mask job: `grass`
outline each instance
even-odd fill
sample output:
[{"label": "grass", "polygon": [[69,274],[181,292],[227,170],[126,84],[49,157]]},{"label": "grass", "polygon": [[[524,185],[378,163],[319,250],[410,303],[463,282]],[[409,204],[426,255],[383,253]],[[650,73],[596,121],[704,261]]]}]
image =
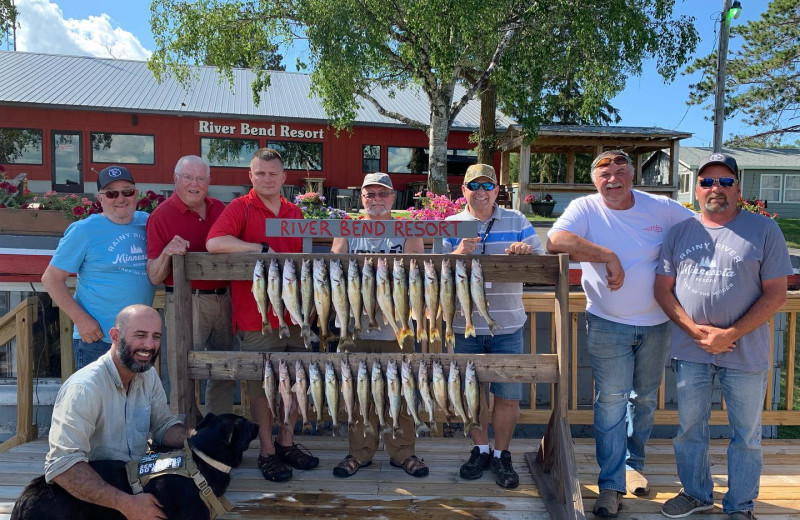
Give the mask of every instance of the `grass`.
[{"label": "grass", "polygon": [[776,220],[783,233],[787,243],[788,247],[795,248],[800,248],[800,219],[794,219],[780,218]]}]

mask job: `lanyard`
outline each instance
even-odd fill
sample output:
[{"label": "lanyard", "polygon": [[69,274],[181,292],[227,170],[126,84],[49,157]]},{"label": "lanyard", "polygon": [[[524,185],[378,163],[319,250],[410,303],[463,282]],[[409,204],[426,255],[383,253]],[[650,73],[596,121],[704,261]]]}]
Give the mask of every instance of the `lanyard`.
[{"label": "lanyard", "polygon": [[481,255],[485,254],[486,242],[495,220],[493,217],[489,222],[489,223],[484,233],[480,235],[480,236],[482,247]]}]

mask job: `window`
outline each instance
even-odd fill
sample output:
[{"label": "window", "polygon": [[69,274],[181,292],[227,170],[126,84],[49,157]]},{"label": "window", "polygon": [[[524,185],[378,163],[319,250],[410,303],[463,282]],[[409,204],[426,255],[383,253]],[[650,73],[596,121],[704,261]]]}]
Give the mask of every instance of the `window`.
[{"label": "window", "polygon": [[471,165],[477,163],[477,153],[475,150],[457,149],[448,149],[447,154],[447,171],[448,175],[465,175],[467,168]]},{"label": "window", "polygon": [[427,173],[428,169],[428,149],[420,147],[388,147],[388,173],[412,173],[416,174]]},{"label": "window", "polygon": [[92,162],[99,163],[134,164],[154,164],[154,136],[150,135],[118,134],[106,133],[91,133]]},{"label": "window", "polygon": [[42,154],[42,130],[32,129],[0,128],[0,163],[5,164],[35,164],[40,165],[43,163]]},{"label": "window", "polygon": [[201,156],[208,161],[211,166],[230,167],[249,168],[252,157],[255,152],[259,147],[259,140],[237,139],[211,138],[201,138]]},{"label": "window", "polygon": [[379,145],[364,145],[362,148],[362,173],[373,173],[380,170],[381,148]]},{"label": "window", "polygon": [[760,191],[759,198],[764,201],[781,202],[781,186],[782,176],[778,174],[763,174],[760,179]]},{"label": "window", "polygon": [[690,173],[681,173],[679,179],[679,193],[689,193],[690,189],[691,182],[690,182],[692,174]]},{"label": "window", "polygon": [[276,150],[282,155],[285,170],[310,170],[317,171],[322,170],[322,156],[323,148],[322,143],[316,142],[274,141],[269,141],[267,146]]},{"label": "window", "polygon": [[783,202],[792,203],[800,203],[800,175],[785,175],[785,189]]}]

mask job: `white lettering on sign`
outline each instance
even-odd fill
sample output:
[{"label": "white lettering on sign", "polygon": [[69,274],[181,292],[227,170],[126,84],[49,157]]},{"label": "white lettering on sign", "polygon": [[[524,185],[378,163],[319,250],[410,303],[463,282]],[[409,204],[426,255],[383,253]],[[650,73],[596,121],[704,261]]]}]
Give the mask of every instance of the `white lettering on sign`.
[{"label": "white lettering on sign", "polygon": [[319,237],[323,238],[340,237],[357,238],[364,237],[368,238],[391,237],[451,238],[478,237],[478,221],[419,221],[399,220],[377,221],[343,219],[339,220],[318,220],[266,219],[266,237]]},{"label": "white lettering on sign", "polygon": [[[214,121],[198,120],[198,133],[203,134],[250,136],[278,137],[277,127],[274,123],[263,126],[259,126],[246,122],[241,122],[238,127],[234,125],[224,125],[216,124]],[[293,129],[290,125],[280,125],[280,137],[285,137],[299,139],[307,139],[320,140],[324,139],[324,129],[312,130]]]}]

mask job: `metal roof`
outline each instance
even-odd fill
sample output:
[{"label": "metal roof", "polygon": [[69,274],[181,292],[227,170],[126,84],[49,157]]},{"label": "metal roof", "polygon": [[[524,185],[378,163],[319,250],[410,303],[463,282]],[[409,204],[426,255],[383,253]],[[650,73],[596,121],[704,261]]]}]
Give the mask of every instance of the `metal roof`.
[{"label": "metal roof", "polygon": [[[543,125],[539,127],[538,135],[544,137],[569,136],[577,136],[590,138],[603,137],[611,137],[622,138],[620,137],[681,139],[692,137],[691,133],[677,131],[656,127],[607,126],[561,125],[556,124],[554,125]],[[520,125],[514,124],[509,130],[509,134],[519,133],[521,129]]]},{"label": "metal roof", "polygon": [[[734,157],[740,169],[773,170],[777,169],[788,170],[800,170],[800,149],[769,149],[747,148],[723,148],[722,151]],[[679,160],[691,169],[697,170],[701,161],[709,156],[714,149],[710,147],[681,147],[679,153]]]},{"label": "metal roof", "polygon": [[[320,99],[310,95],[311,83],[309,74],[277,71],[271,72],[271,84],[261,96],[261,103],[254,105],[250,85],[255,76],[250,69],[233,69],[233,86],[211,66],[191,67],[191,79],[185,88],[170,74],[158,83],[144,61],[122,60],[37,53],[0,51],[0,77],[7,79],[0,83],[0,105],[28,105],[59,108],[191,115],[196,116],[247,117],[328,122]],[[392,91],[377,88],[372,94],[386,108],[427,124],[431,118],[426,94],[417,86],[411,84],[406,88]],[[398,121],[381,115],[369,101],[359,99],[360,105],[354,124],[406,127]],[[459,113],[451,127],[455,130],[477,130],[480,118],[480,101],[473,98]],[[502,131],[515,121],[498,111],[497,122]],[[456,87],[456,96],[463,94],[464,88]]]}]

